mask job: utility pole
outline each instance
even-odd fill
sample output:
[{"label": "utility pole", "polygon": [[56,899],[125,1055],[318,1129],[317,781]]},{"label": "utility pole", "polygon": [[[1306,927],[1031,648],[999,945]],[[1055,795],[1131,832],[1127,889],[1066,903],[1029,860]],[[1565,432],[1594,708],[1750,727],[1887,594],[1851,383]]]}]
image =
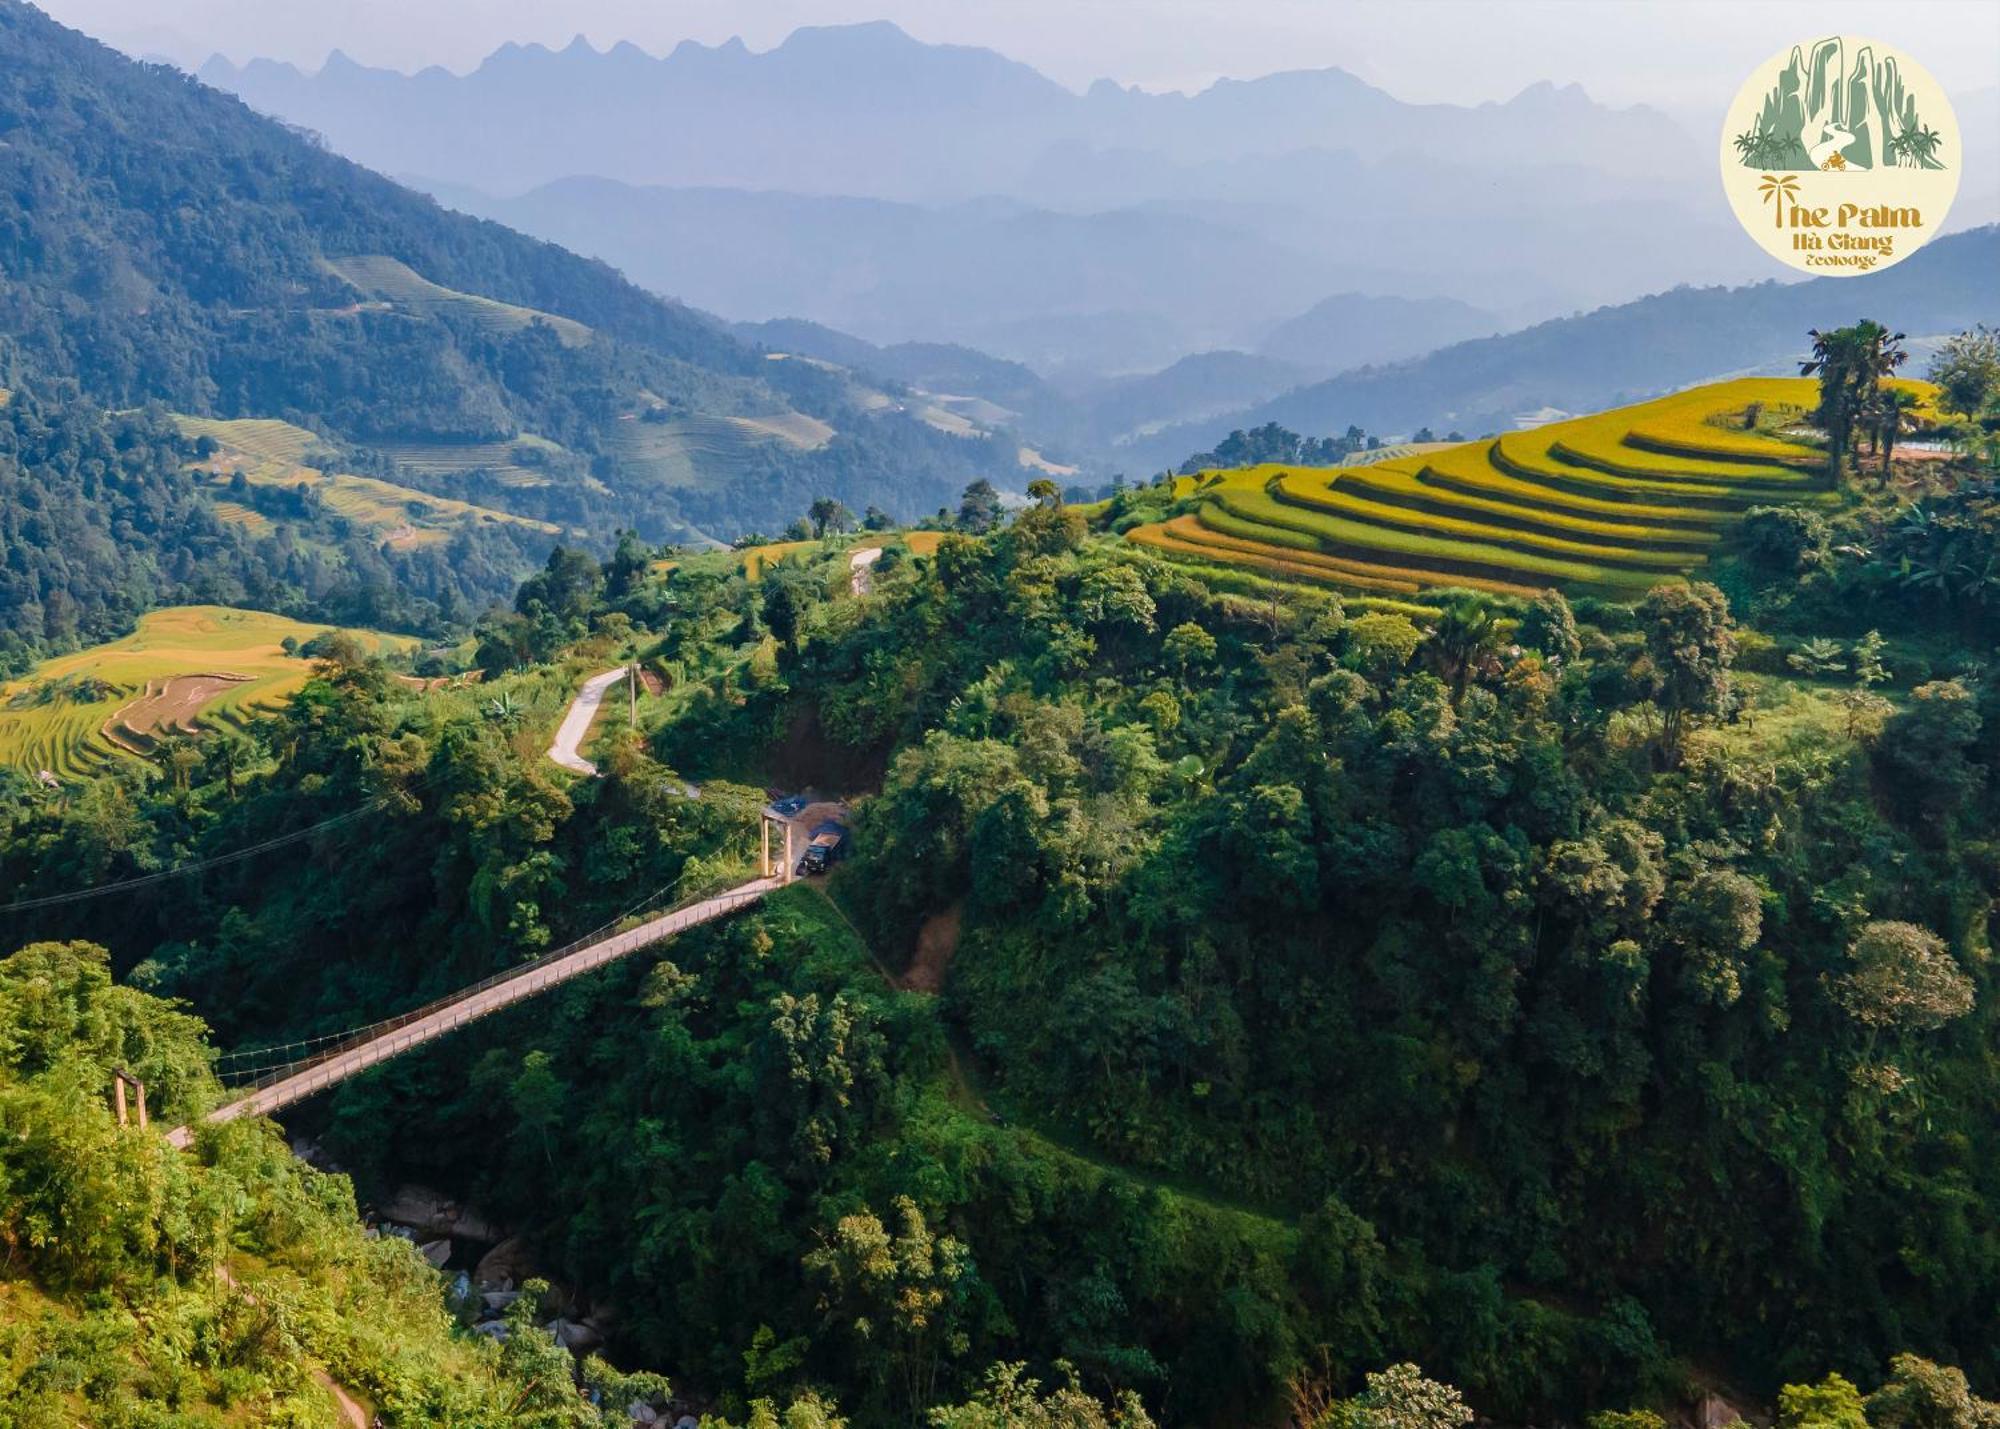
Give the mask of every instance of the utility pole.
[{"label": "utility pole", "polygon": [[628,664],[627,668],[630,697],[630,712],[629,717],[630,727],[636,731],[637,726],[636,707],[638,684],[637,676],[638,672],[636,660]]}]

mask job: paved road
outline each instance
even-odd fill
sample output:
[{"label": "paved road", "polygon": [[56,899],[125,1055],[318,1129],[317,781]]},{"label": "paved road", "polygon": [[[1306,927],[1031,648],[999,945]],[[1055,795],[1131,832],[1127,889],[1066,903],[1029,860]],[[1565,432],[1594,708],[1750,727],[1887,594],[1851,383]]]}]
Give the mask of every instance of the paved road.
[{"label": "paved road", "polygon": [[622,666],[587,679],[561,722],[547,756],[564,767],[584,775],[595,775],[598,771],[596,765],[579,754],[578,747],[588,733],[596,714],[608,691],[627,675],[627,667]]},{"label": "paved road", "polygon": [[851,576],[850,580],[852,593],[856,595],[866,595],[872,587],[872,566],[883,556],[883,547],[868,547],[854,552],[850,558]]},{"label": "paved road", "polygon": [[[465,993],[408,1022],[327,1057],[282,1080],[257,1089],[210,1112],[205,1120],[218,1123],[244,1116],[266,1114],[299,1101],[413,1047],[445,1035],[456,1028],[532,996],[549,987],[619,959],[689,927],[723,917],[784,886],[782,875],[757,879],[580,948],[552,961],[523,968],[518,974]],[[183,1126],[168,1133],[169,1142],[183,1148],[192,1142],[192,1128]]]}]

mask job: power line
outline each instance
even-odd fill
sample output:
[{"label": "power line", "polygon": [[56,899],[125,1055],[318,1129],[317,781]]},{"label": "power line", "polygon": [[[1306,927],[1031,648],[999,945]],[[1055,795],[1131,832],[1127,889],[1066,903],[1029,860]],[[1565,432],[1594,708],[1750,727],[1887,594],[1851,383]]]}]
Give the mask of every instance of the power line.
[{"label": "power line", "polygon": [[[276,848],[302,841],[328,829],[344,824],[378,811],[396,800],[399,795],[383,795],[357,808],[305,828],[226,853],[177,865],[171,868],[95,887],[15,901],[0,906],[0,915],[65,904],[131,891],[209,869],[242,861]],[[413,785],[408,792],[421,791],[430,781],[426,780]]]},{"label": "power line", "polygon": [[[260,1081],[270,1073],[311,1065],[322,1057],[460,1001],[473,994],[533,972],[605,939],[625,920],[658,903],[670,889],[662,886],[594,929],[553,950],[500,971],[417,1008],[345,1030],[284,1043],[225,1052],[218,1057],[218,1075],[232,1079],[256,1076]],[[219,1064],[241,1059],[270,1057],[274,1054],[315,1047],[325,1050],[250,1068],[222,1069]],[[704,900],[698,895],[687,899],[685,907]],[[335,1043],[344,1044],[340,1047],[326,1046]]]}]

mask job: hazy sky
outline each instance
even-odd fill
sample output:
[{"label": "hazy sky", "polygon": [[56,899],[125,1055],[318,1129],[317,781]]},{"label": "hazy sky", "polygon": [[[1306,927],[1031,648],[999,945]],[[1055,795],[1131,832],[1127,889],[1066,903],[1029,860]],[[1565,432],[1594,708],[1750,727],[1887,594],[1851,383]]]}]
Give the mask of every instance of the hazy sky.
[{"label": "hazy sky", "polygon": [[1708,112],[1751,66],[1785,45],[1836,30],[1871,36],[1909,50],[1955,95],[2000,84],[2000,5],[1990,0],[1349,0],[333,0],[38,0],[54,17],[136,53],[153,52],[190,66],[218,50],[239,61],[261,54],[315,68],[336,46],[362,62],[410,70],[434,63],[464,71],[508,39],[561,45],[580,32],[601,49],[624,38],[657,55],[686,37],[713,44],[738,34],[755,49],[768,48],[798,26],[889,18],[922,40],[989,45],[1077,88],[1102,75],[1151,88],[1197,88],[1220,76],[1249,77],[1277,70],[1339,65],[1409,100],[1473,102],[1510,96],[1536,78],[1581,82],[1595,97],[1614,102],[1648,101],[1682,114]]}]

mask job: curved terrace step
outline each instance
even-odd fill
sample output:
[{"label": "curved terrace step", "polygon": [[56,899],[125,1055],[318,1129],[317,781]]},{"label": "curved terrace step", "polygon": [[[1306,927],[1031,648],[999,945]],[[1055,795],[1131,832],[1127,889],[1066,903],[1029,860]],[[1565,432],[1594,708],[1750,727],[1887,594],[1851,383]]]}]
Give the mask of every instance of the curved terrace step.
[{"label": "curved terrace step", "polygon": [[1583,542],[1522,531],[1508,532],[1459,516],[1425,518],[1419,513],[1348,498],[1338,487],[1324,493],[1302,491],[1286,485],[1282,478],[1274,478],[1266,490],[1277,504],[1378,529],[1404,533],[1420,541],[1466,542],[1529,556],[1635,570],[1674,574],[1705,559],[1698,553],[1642,550],[1633,547],[1605,545],[1579,550]]},{"label": "curved terrace step", "polygon": [[1419,476],[1384,481],[1369,470],[1341,475],[1339,487],[1381,505],[1441,516],[1475,520],[1504,529],[1542,534],[1594,545],[1701,552],[1720,540],[1719,531],[1664,524],[1627,523],[1540,507],[1528,507],[1487,494],[1425,485]]}]

